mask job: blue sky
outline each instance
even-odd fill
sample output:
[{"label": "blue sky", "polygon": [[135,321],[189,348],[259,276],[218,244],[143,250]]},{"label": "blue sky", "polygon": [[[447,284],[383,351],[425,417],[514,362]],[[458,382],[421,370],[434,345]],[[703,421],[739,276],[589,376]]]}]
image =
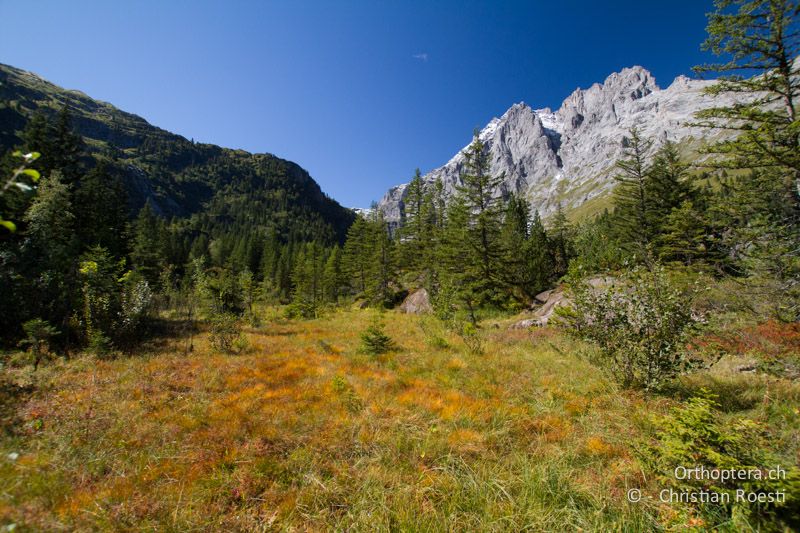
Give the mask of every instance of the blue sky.
[{"label": "blue sky", "polygon": [[624,67],[639,64],[649,69],[663,88],[709,56],[699,52],[711,0],[674,0],[655,3],[641,0],[585,1],[313,1],[86,1],[0,0],[0,61],[32,71],[61,86],[79,90],[143,117],[153,124],[195,140],[256,152],[270,152],[306,167],[327,193],[346,206],[368,206],[391,186],[408,180],[417,166],[425,172],[442,164],[471,139],[471,132],[521,100],[535,107],[557,107],[574,88],[587,86]]}]

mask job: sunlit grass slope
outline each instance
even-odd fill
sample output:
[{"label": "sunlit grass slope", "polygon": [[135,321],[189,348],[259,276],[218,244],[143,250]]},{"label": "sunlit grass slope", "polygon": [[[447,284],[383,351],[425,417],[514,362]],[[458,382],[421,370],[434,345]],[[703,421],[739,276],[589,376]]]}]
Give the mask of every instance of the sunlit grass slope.
[{"label": "sunlit grass slope", "polygon": [[[671,518],[672,509],[651,503],[627,504],[626,489],[649,486],[635,453],[636,442],[648,432],[650,414],[665,412],[671,401],[620,391],[582,356],[589,348],[567,340],[555,330],[508,331],[505,322],[484,321],[485,354],[473,354],[429,319],[389,312],[383,318],[388,334],[400,344],[397,351],[378,357],[359,353],[359,335],[376,315],[373,311],[341,311],[313,321],[270,320],[261,328],[247,330],[250,346],[242,355],[213,354],[205,335],[196,340],[194,353],[183,355],[184,342],[176,340],[152,353],[106,361],[85,357],[45,366],[36,377],[37,387],[16,396],[16,431],[0,440],[0,524],[17,524],[18,530],[96,530],[230,531],[289,530],[427,531],[614,530],[650,531]],[[33,379],[29,368],[7,369],[8,378],[21,386]]]}]

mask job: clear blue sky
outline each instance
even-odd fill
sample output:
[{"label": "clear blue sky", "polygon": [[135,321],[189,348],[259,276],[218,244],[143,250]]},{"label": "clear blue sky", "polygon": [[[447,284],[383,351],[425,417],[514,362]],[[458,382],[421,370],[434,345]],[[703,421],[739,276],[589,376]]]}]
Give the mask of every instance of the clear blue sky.
[{"label": "clear blue sky", "polygon": [[624,67],[639,64],[651,70],[662,88],[708,56],[698,49],[705,35],[705,13],[711,10],[711,0],[674,0],[655,2],[638,0],[430,1],[198,1],[84,1],[0,0],[0,61],[32,71],[61,86],[79,90],[146,118],[153,124],[195,140],[258,152],[270,152],[298,163],[309,171],[327,193],[346,206],[367,206],[392,185],[408,180],[417,166],[424,172],[443,164],[471,138],[471,132],[519,101],[556,108],[575,87],[585,87]]}]

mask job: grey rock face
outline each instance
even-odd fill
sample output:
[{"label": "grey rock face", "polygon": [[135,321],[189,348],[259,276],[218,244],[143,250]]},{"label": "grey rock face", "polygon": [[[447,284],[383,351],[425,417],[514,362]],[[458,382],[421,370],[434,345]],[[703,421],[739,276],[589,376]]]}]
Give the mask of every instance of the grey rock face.
[{"label": "grey rock face", "polygon": [[[589,200],[608,193],[614,185],[615,164],[622,154],[623,140],[632,127],[637,127],[643,136],[654,139],[653,151],[666,140],[694,144],[709,134],[708,130],[691,126],[696,111],[732,102],[720,97],[713,98],[702,93],[713,81],[693,80],[680,75],[667,89],[660,89],[651,73],[638,65],[610,75],[602,84],[597,83],[586,89],[577,89],[565,99],[560,108],[554,112],[547,108],[535,110],[523,103],[515,104],[501,117],[492,119],[480,133],[490,157],[494,175],[504,174],[504,180],[496,193],[498,197],[514,193],[527,198],[531,206],[545,216],[553,212],[559,203],[569,209],[577,207]],[[447,198],[454,193],[464,165],[463,149],[444,165],[423,176],[426,187],[441,179]],[[390,188],[377,205],[389,222],[400,223],[407,184]]]}]

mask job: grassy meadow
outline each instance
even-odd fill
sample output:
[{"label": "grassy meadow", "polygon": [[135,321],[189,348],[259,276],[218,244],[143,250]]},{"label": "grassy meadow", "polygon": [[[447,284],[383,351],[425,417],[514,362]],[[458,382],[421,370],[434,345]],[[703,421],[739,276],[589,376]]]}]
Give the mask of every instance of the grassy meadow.
[{"label": "grassy meadow", "polygon": [[[593,348],[569,339],[556,329],[509,330],[513,317],[488,318],[481,322],[482,354],[470,350],[432,318],[388,312],[380,317],[398,347],[386,355],[372,356],[359,351],[360,334],[379,314],[372,310],[335,311],[317,320],[285,320],[276,309],[268,308],[261,327],[244,329],[248,345],[232,356],[213,352],[205,332],[194,338],[194,352],[186,354],[187,339],[170,337],[149,344],[147,352],[105,360],[87,355],[52,361],[34,373],[21,354],[3,369],[3,434],[0,443],[0,527],[20,531],[99,530],[160,531],[542,531],[646,531],[704,526],[688,506],[658,502],[659,484],[640,462],[637,449],[653,435],[653,415],[664,414],[678,400],[621,390],[590,362]],[[774,428],[780,447],[791,463],[797,462],[800,386],[795,380],[759,373],[745,375],[735,369],[738,349],[797,350],[800,331],[780,331],[776,338],[756,328],[710,371],[686,377],[679,386],[683,395],[705,386],[723,393],[728,412],[750,416]],[[630,488],[642,488],[643,501],[629,504],[625,495]]]}]

